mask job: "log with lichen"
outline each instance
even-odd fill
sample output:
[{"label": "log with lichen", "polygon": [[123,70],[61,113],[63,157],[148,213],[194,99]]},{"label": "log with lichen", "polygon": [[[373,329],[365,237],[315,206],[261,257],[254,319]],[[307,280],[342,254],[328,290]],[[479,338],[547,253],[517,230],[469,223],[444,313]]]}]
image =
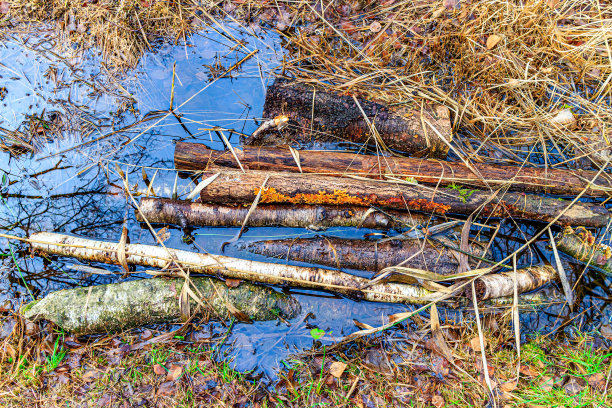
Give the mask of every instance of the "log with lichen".
[{"label": "log with lichen", "polygon": [[[427,223],[428,217],[421,215],[395,211],[370,211],[364,207],[349,206],[343,207],[327,205],[293,205],[263,204],[256,207],[249,216],[247,225],[251,227],[259,227],[278,226],[319,230],[334,227],[357,227],[377,229],[399,229],[420,224]],[[170,224],[178,225],[184,228],[192,226],[231,227],[241,227],[249,211],[249,207],[243,206],[229,206],[149,197],[141,199],[137,213],[137,217],[139,221],[147,220],[151,223]]]},{"label": "log with lichen", "polygon": [[[30,303],[22,309],[23,316],[34,321],[44,319],[52,322],[65,330],[79,335],[86,334],[115,332],[150,324],[179,322],[181,318],[179,298],[185,280],[176,278],[152,278],[118,283],[56,291],[39,300]],[[275,291],[271,288],[244,283],[234,288],[229,288],[224,282],[209,278],[192,278],[191,281],[202,296],[202,308],[191,298],[190,309],[201,315],[217,318],[229,318],[232,314],[227,305],[229,304],[253,320],[274,320],[280,316],[289,319],[295,317],[300,311],[300,305],[295,298]]]},{"label": "log with lichen", "polygon": [[267,90],[263,113],[263,117],[267,119],[285,115],[289,118],[289,125],[280,130],[259,133],[256,137],[249,138],[246,143],[267,144],[277,144],[290,141],[348,141],[358,143],[377,144],[370,125],[373,125],[380,137],[378,145],[384,144],[389,148],[420,157],[424,156],[445,158],[450,147],[438,135],[445,138],[449,143],[452,139],[452,128],[448,109],[442,106],[423,106],[416,109],[391,109],[381,104],[363,99],[346,95],[308,85],[292,83],[278,78]]},{"label": "log with lichen", "polygon": [[[194,252],[176,249],[139,244],[124,244],[125,261],[129,264],[165,269],[168,274],[178,266],[193,273],[205,273],[227,278],[241,279],[247,281],[278,285],[287,285],[328,291],[348,296],[376,302],[426,303],[436,298],[435,294],[420,287],[402,284],[388,283],[380,283],[364,288],[369,281],[363,278],[339,271],[318,268],[269,263]],[[115,242],[101,241],[54,233],[43,232],[32,234],[28,240],[36,253],[74,257],[87,261],[120,264],[119,244]]]},{"label": "log with lichen", "polygon": [[480,300],[513,296],[516,283],[517,294],[531,291],[539,288],[557,279],[558,273],[556,269],[549,265],[542,265],[540,266],[534,266],[518,269],[516,275],[514,271],[486,275],[478,278],[475,283],[476,287],[477,298]]},{"label": "log with lichen", "polygon": [[[355,175],[387,179],[395,178],[410,179],[422,183],[447,186],[453,183],[479,188],[508,186],[511,190],[563,195],[576,195],[586,188],[585,196],[604,197],[612,193],[612,182],[607,174],[602,174],[596,179],[597,172],[584,170],[546,169],[524,166],[511,166],[471,163],[471,169],[461,162],[448,162],[422,158],[367,155],[345,152],[310,150],[292,150],[286,146],[245,146],[241,148],[234,148],[234,152],[211,150],[205,144],[178,142],[175,147],[174,158],[175,167],[179,170],[194,171],[207,171],[219,166],[236,168],[240,166],[252,170],[301,172],[331,175]],[[593,184],[589,185],[590,180],[596,180]]]},{"label": "log with lichen", "polygon": [[612,276],[612,248],[608,245],[599,241],[593,236],[591,232],[583,228],[576,228],[575,232],[573,228],[566,228],[556,237],[555,242],[557,249],[583,263],[597,268]]},{"label": "log with lichen", "polygon": [[[456,214],[468,215],[473,213],[478,217],[510,217],[518,219],[550,222],[554,220],[560,225],[584,225],[596,227],[606,226],[610,218],[608,210],[602,206],[590,203],[577,202],[570,206],[570,202],[541,196],[517,193],[496,194],[489,192],[458,187],[437,189],[407,183],[325,176],[311,174],[279,173],[252,171],[245,172],[223,171],[201,193],[201,201],[206,202],[224,204],[252,204],[263,185],[260,204],[311,204],[365,206],[371,206],[390,209],[417,211],[435,215]],[[203,173],[203,177],[209,177],[216,173]]]},{"label": "log with lichen", "polygon": [[[413,239],[376,241],[318,236],[320,237],[256,241],[236,244],[237,246],[250,252],[270,257],[310,263],[332,267],[377,272],[385,268],[401,264],[406,267],[434,272],[441,275],[449,275],[457,273],[459,266],[458,257],[460,253],[432,240]],[[485,248],[473,243],[470,247],[470,252],[481,259]],[[475,258],[471,258],[472,264],[479,261]]]}]

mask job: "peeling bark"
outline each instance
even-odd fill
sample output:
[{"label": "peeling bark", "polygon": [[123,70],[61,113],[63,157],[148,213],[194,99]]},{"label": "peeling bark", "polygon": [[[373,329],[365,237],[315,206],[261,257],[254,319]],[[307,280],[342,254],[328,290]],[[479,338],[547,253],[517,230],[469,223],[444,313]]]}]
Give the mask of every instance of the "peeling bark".
[{"label": "peeling bark", "polygon": [[562,233],[557,236],[555,242],[558,249],[563,252],[588,265],[596,267],[612,276],[612,248],[605,244],[601,244],[597,243],[595,237],[587,230],[583,228],[577,228],[575,233],[571,228],[566,228]]},{"label": "peeling bark", "polygon": [[[169,268],[177,264],[193,272],[212,274],[225,277],[270,284],[295,286],[329,291],[370,301],[379,302],[412,303],[427,303],[436,297],[433,293],[422,288],[403,284],[383,283],[370,286],[366,289],[361,289],[369,280],[338,271],[316,268],[267,263],[215,255],[210,255],[175,249],[138,244],[125,244],[126,263],[159,268]],[[54,233],[42,232],[30,235],[30,244],[35,252],[72,257],[88,261],[119,264],[117,242],[100,241]]]},{"label": "peeling bark", "polygon": [[[452,138],[452,129],[448,109],[441,106],[432,107],[424,106],[422,110],[399,109],[394,111],[381,104],[358,98],[360,108],[352,97],[321,89],[316,89],[307,85],[291,83],[278,78],[267,90],[263,113],[263,117],[268,119],[283,115],[289,116],[290,124],[281,131],[263,132],[259,136],[266,138],[263,144],[276,144],[280,141],[285,143],[289,140],[307,141],[312,140],[336,140],[375,144],[370,128],[364,117],[364,113],[377,130],[383,142],[391,149],[402,151],[414,156],[422,157],[426,156],[442,158],[446,157],[449,148],[423,120],[427,120],[450,142]],[[258,137],[254,142],[259,144],[263,141]]]},{"label": "peeling bark", "polygon": [[[451,250],[435,242],[416,239],[387,241],[383,243],[356,239],[345,239],[329,237],[307,238],[258,241],[236,244],[247,251],[270,257],[310,263],[334,267],[377,272],[387,267],[395,266],[409,259],[403,266],[429,271],[444,275],[450,275],[458,272],[458,260]],[[483,248],[475,244],[471,248],[473,254],[482,257]]]},{"label": "peeling bark", "polygon": [[[427,223],[429,218],[419,214],[411,214],[404,212],[390,211],[387,215],[380,212],[367,213],[368,209],[363,207],[346,207],[315,205],[258,205],[250,215],[247,226],[258,227],[279,226],[297,228],[307,228],[315,230],[320,230],[332,227],[360,227],[374,229],[398,229]],[[142,198],[139,205],[140,212],[136,213],[139,221],[146,219],[152,223],[175,224],[184,228],[190,226],[233,227],[240,227],[249,211],[249,207],[216,205],[158,198]]]},{"label": "peeling bark", "polygon": [[[600,227],[606,226],[610,218],[608,210],[602,206],[589,203],[576,202],[568,209],[569,202],[546,197],[516,193],[506,193],[497,198],[492,197],[492,193],[478,190],[456,189],[432,189],[417,185],[401,184],[378,181],[315,175],[310,174],[274,173],[251,171],[246,173],[231,171],[222,173],[200,193],[202,201],[222,204],[235,203],[249,204],[253,202],[263,183],[267,179],[260,203],[265,204],[316,204],[349,206],[372,206],[400,210],[411,210],[440,215],[451,213],[467,215],[474,213],[481,217],[512,217],[518,219],[551,222],[561,211],[566,210],[556,223],[563,225],[581,225]],[[202,177],[209,177],[213,173],[204,173]]]},{"label": "peeling bark", "polygon": [[[514,271],[487,275],[479,278],[475,281],[477,297],[480,300],[513,296],[514,292]],[[516,270],[517,291],[519,294],[537,289],[557,279],[558,273],[556,269],[548,264],[541,266],[533,266]]]},{"label": "peeling bark", "polygon": [[[298,150],[298,159],[292,154],[288,147],[258,147],[247,146],[233,149],[243,168],[253,170],[300,172],[333,175],[355,174],[375,178],[411,178],[421,183],[448,185],[452,183],[481,188],[494,188],[509,185],[511,190],[562,195],[578,195],[598,173],[591,171],[576,171],[527,167],[494,165],[479,163],[471,163],[479,174],[476,174],[462,163],[406,157],[385,157],[343,152]],[[176,169],[191,171],[206,171],[218,166],[238,168],[238,164],[231,152],[211,150],[202,144],[178,142],[175,147],[174,160]],[[612,182],[603,173],[594,185],[586,190],[586,196],[597,197],[608,197],[612,188]]]},{"label": "peeling bark", "polygon": [[[86,334],[119,332],[127,329],[149,324],[179,322],[181,317],[179,298],[184,281],[183,279],[152,278],[119,283],[63,290],[52,292],[42,299],[26,305],[22,311],[26,318],[34,321],[43,319],[51,321],[66,330],[79,335]],[[273,320],[280,316],[289,319],[295,317],[301,310],[300,305],[295,298],[277,292],[270,288],[244,283],[235,288],[228,288],[224,282],[209,278],[192,278],[193,283],[203,295],[203,303],[208,309],[202,310],[192,298],[190,302],[190,310],[198,311],[198,315],[209,315],[228,319],[232,316],[226,305],[226,301],[253,320]]]}]

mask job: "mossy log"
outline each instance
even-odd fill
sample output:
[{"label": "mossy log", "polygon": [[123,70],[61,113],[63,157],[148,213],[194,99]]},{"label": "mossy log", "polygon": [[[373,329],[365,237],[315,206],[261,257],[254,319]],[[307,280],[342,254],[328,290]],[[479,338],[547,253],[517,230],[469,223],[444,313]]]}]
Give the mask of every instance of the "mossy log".
[{"label": "mossy log", "polygon": [[[353,297],[376,302],[428,303],[436,296],[431,292],[420,287],[402,284],[388,283],[375,284],[363,289],[369,280],[338,271],[319,268],[277,264],[238,259],[224,256],[204,254],[182,250],[139,244],[125,244],[125,259],[127,263],[165,269],[170,272],[177,264],[191,271],[268,284],[285,285],[325,290]],[[119,264],[118,243],[95,240],[55,233],[42,232],[30,235],[29,241],[34,252],[56,255],[74,257],[82,260],[115,264]]]},{"label": "mossy log", "polygon": [[289,125],[280,131],[262,132],[258,138],[249,139],[247,143],[252,142],[259,144],[277,144],[291,140],[306,141],[314,140],[325,141],[329,140],[376,144],[368,121],[374,125],[382,140],[388,148],[404,152],[413,156],[445,158],[449,148],[424,121],[428,121],[448,141],[452,141],[452,127],[448,109],[442,106],[425,106],[421,109],[401,109],[393,110],[381,104],[358,97],[359,106],[352,96],[341,94],[307,85],[293,83],[278,78],[267,90],[263,113],[265,120],[285,115],[290,119]]},{"label": "mossy log", "polygon": [[[263,204],[257,206],[249,217],[247,225],[251,227],[259,227],[278,226],[319,230],[334,227],[358,227],[376,229],[398,229],[426,223],[429,218],[419,214],[410,214],[406,212],[391,211],[384,213],[376,211],[368,212],[368,208],[352,206],[344,207],[325,205],[287,205]],[[152,223],[174,224],[184,228],[190,226],[233,227],[241,227],[250,207],[240,206],[228,206],[149,197],[141,199],[137,216],[139,222],[145,219]]]},{"label": "mossy log", "polygon": [[[131,328],[149,324],[179,322],[181,317],[179,298],[184,280],[175,278],[152,278],[119,283],[62,290],[50,293],[42,299],[32,302],[24,307],[22,312],[27,319],[34,320],[44,319],[51,321],[66,330],[79,335],[85,334],[117,332]],[[212,317],[231,318],[231,313],[226,306],[227,302],[253,320],[273,320],[280,316],[289,319],[295,317],[301,310],[300,305],[296,299],[275,291],[270,288],[244,283],[235,288],[229,288],[224,282],[209,278],[192,278],[192,282],[202,294],[205,311],[191,298],[190,310]]]},{"label": "mossy log", "polygon": [[[595,227],[604,227],[610,219],[609,211],[602,206],[590,203],[576,202],[568,209],[569,202],[541,196],[516,193],[508,193],[494,197],[488,192],[458,188],[448,189],[434,189],[419,185],[308,174],[262,172],[258,171],[239,172],[233,171],[224,171],[201,192],[201,201],[223,204],[249,204],[253,202],[262,185],[266,182],[259,204],[312,204],[364,206],[372,206],[391,209],[417,211],[438,215],[450,213],[468,215],[474,213],[480,217],[510,217],[518,219],[551,222],[563,211],[557,222],[562,225],[585,225]],[[209,177],[216,173],[203,173],[203,177]]]},{"label": "mossy log", "polygon": [[612,248],[606,244],[598,243],[595,237],[587,230],[583,228],[577,228],[575,231],[568,227],[563,230],[555,239],[555,243],[558,249],[564,253],[588,265],[598,268],[607,274],[612,276]]},{"label": "mossy log", "polygon": [[516,279],[514,271],[486,275],[479,278],[475,281],[477,298],[481,300],[513,296],[515,280],[518,294],[531,291],[539,288],[557,279],[559,274],[556,269],[549,265],[543,265],[541,266],[534,266],[518,269],[516,272]]},{"label": "mossy log", "polygon": [[[385,157],[344,152],[305,150],[299,150],[295,156],[288,147],[246,146],[234,149],[235,154],[243,168],[253,170],[302,172],[329,175],[342,175],[351,174],[376,178],[411,178],[421,183],[447,185],[452,183],[480,188],[507,186],[512,190],[561,195],[578,195],[597,174],[592,171],[576,171],[518,166],[508,166],[479,163],[471,163],[477,174],[460,162],[446,162],[437,160],[406,157]],[[174,163],[177,170],[204,171],[220,166],[237,168],[239,165],[231,152],[211,150],[205,144],[178,142],[175,147]],[[607,174],[602,174],[594,185],[587,189],[586,196],[597,197],[607,197],[612,191],[612,182]]]},{"label": "mossy log", "polygon": [[[241,248],[253,253],[275,258],[311,263],[333,267],[377,272],[385,268],[395,266],[407,260],[402,266],[434,272],[443,275],[457,274],[459,268],[458,253],[440,244],[429,240],[425,242],[421,239],[392,240],[379,243],[375,241],[329,237],[307,238],[256,241],[236,244]],[[470,249],[473,254],[483,258],[483,248],[473,243]]]}]

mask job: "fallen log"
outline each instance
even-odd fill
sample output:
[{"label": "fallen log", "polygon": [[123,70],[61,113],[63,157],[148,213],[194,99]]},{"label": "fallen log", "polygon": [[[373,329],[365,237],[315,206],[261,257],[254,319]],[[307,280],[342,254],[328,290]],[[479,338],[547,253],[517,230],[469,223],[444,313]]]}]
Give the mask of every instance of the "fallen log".
[{"label": "fallen log", "polygon": [[[149,324],[179,322],[181,318],[179,299],[184,279],[152,278],[119,283],[63,290],[52,292],[42,299],[30,303],[21,310],[27,319],[35,321],[43,319],[51,321],[66,330],[78,335],[100,333],[117,332]],[[190,298],[190,310],[197,311],[199,315],[224,318],[229,318],[233,315],[227,308],[228,303],[253,320],[276,320],[279,315],[288,319],[295,317],[301,310],[300,305],[296,299],[275,291],[271,288],[244,283],[235,288],[229,288],[224,282],[209,278],[192,278],[191,280],[203,296],[202,303],[206,309],[199,308],[194,300]]]},{"label": "fallen log", "polygon": [[[489,192],[459,188],[432,189],[424,186],[370,180],[324,176],[310,174],[274,173],[251,171],[246,173],[230,171],[220,173],[218,177],[201,192],[201,201],[223,204],[233,203],[251,204],[262,186],[266,183],[260,199],[260,204],[312,204],[365,206],[425,212],[430,214],[443,215],[450,213],[467,215],[475,213],[480,217],[512,217],[518,219],[551,222],[563,211],[557,222],[562,225],[584,225],[594,227],[606,226],[610,218],[608,210],[602,206],[590,203],[577,202],[566,210],[569,202],[546,197],[516,193],[508,193],[495,197]],[[203,173],[203,177],[209,177],[214,173]]]},{"label": "fallen log", "polygon": [[[440,185],[458,184],[481,188],[509,186],[512,190],[561,195],[578,195],[597,174],[592,171],[576,171],[527,167],[493,165],[481,163],[471,163],[478,175],[462,163],[405,157],[385,157],[344,152],[301,150],[292,152],[289,147],[246,146],[241,149],[233,148],[242,168],[253,170],[303,172],[327,175],[342,175],[351,174],[376,178],[409,178],[421,183]],[[218,166],[238,168],[238,163],[231,152],[211,150],[203,144],[178,142],[175,147],[174,160],[175,169],[189,171],[206,171]],[[612,183],[603,173],[594,185],[588,188],[584,195],[594,197],[606,197],[612,192]]]},{"label": "fallen log", "polygon": [[374,125],[384,144],[390,149],[401,151],[414,156],[445,158],[449,148],[426,122],[430,123],[449,143],[452,139],[452,128],[448,109],[442,106],[431,107],[426,105],[421,109],[402,109],[392,110],[381,104],[358,98],[358,105],[352,96],[344,95],[307,85],[292,83],[278,78],[267,90],[262,117],[268,119],[286,115],[291,122],[281,130],[265,131],[252,138],[247,139],[246,144],[261,144],[266,139],[264,144],[283,144],[290,140],[306,141],[315,139],[321,141],[329,139],[374,145],[375,141],[369,122]]},{"label": "fallen log", "polygon": [[[407,260],[409,260],[401,266],[430,271],[443,275],[449,275],[457,273],[459,266],[458,253],[438,243],[429,240],[424,242],[420,239],[391,240],[380,243],[357,239],[346,239],[331,237],[306,238],[256,241],[236,244],[241,249],[269,257],[317,264],[342,269],[344,268],[377,272],[385,268],[395,266]],[[473,254],[479,257],[483,257],[483,247],[473,243],[470,249]]]},{"label": "fallen log", "polygon": [[[399,229],[420,224],[426,224],[429,218],[419,214],[410,214],[405,212],[391,211],[384,213],[376,211],[369,212],[366,207],[342,207],[326,205],[258,205],[249,217],[247,225],[253,227],[279,226],[297,228],[307,228],[315,230],[320,230],[332,227],[359,227],[375,229]],[[250,209],[246,206],[233,206],[215,205],[159,198],[141,198],[136,218],[140,221],[147,220],[152,223],[174,224],[184,228],[190,226],[233,227],[240,227]]]},{"label": "fallen log", "polygon": [[516,278],[514,271],[487,275],[477,278],[475,282],[477,298],[483,300],[513,296],[514,292],[514,285],[516,279],[517,292],[518,294],[531,291],[539,288],[557,279],[558,273],[556,269],[549,265],[544,265],[540,266],[533,266],[516,270]]},{"label": "fallen log", "polygon": [[[329,291],[370,301],[383,302],[427,303],[436,297],[435,293],[419,287],[402,284],[386,283],[372,285],[365,289],[361,289],[369,280],[338,271],[308,267],[302,267],[245,260],[222,256],[198,253],[182,250],[138,244],[125,244],[125,259],[128,264],[132,264],[165,269],[178,265],[193,272],[212,274],[227,278],[239,279],[267,284],[288,285]],[[118,243],[95,240],[55,233],[41,232],[30,235],[29,241],[33,250],[37,253],[74,257],[82,260],[120,265]]]},{"label": "fallen log", "polygon": [[563,230],[555,239],[555,243],[558,249],[568,255],[588,265],[598,268],[607,274],[612,275],[612,247],[602,243],[597,243],[595,237],[587,230],[583,228],[577,228],[575,231],[568,227]]}]

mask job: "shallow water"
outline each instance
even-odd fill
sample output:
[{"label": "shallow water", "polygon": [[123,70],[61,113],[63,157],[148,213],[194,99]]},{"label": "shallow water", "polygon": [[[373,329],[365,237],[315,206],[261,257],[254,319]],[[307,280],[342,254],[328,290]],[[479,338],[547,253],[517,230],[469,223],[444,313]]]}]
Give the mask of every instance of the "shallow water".
[{"label": "shallow water", "polygon": [[[0,167],[4,175],[1,188],[0,231],[24,237],[36,231],[56,231],[115,241],[119,239],[123,222],[127,218],[131,243],[155,244],[152,234],[135,220],[133,203],[124,193],[118,168],[126,175],[132,193],[185,197],[196,185],[188,178],[177,177],[173,167],[174,142],[178,140],[198,141],[216,149],[224,149],[223,143],[211,128],[221,126],[233,145],[239,144],[239,133],[250,134],[257,126],[255,121],[261,114],[267,85],[283,57],[279,38],[272,34],[258,38],[230,27],[231,35],[244,41],[243,47],[217,32],[202,32],[183,45],[166,45],[144,56],[138,67],[119,80],[109,81],[96,54],[63,59],[46,50],[45,33],[39,33],[25,44],[16,39],[0,45],[0,80],[7,92],[0,104],[0,127],[8,131],[36,132],[36,152],[13,157],[0,150]],[[238,370],[260,369],[272,377],[284,359],[313,345],[310,328],[316,326],[328,332],[321,341],[328,344],[358,330],[352,319],[374,326],[381,325],[389,314],[409,310],[412,306],[358,302],[321,293],[293,290],[303,307],[303,313],[288,324],[277,322],[234,325],[225,347]],[[10,301],[14,307],[54,290],[81,285],[100,284],[120,280],[119,276],[87,276],[69,269],[74,260],[64,259],[48,262],[28,256],[27,246],[2,239],[2,278],[0,282],[0,303]],[[536,332],[547,332],[575,317],[563,330],[571,331],[576,324],[584,330],[596,330],[611,319],[609,279],[595,272],[589,272],[580,306],[571,314],[557,306],[522,313],[523,336]],[[193,231],[194,242],[186,243],[181,229],[172,228],[166,246],[218,254],[222,243],[236,235],[237,228],[198,228]],[[250,240],[313,235],[311,231],[285,228],[250,228],[241,239]],[[536,244],[541,253],[528,253],[519,260],[524,264],[550,258],[545,239]],[[256,49],[256,54],[225,78],[211,81],[211,70],[221,73]],[[503,239],[494,249],[495,258],[500,259],[523,242]],[[324,233],[337,236],[358,238],[373,231],[337,228]],[[515,237],[530,236],[537,230],[525,224],[518,230],[509,223],[502,232]],[[279,262],[238,250],[230,245],[224,253],[229,256]],[[169,112],[175,63],[174,105],[180,120]],[[459,321],[465,317],[462,311],[445,310],[447,318]],[[143,170],[152,182],[151,190],[143,180]],[[225,328],[215,325],[214,332],[222,334]],[[102,266],[107,269],[119,271],[116,267]],[[0,133],[6,142],[8,133]],[[53,128],[62,129],[54,135]]]}]

